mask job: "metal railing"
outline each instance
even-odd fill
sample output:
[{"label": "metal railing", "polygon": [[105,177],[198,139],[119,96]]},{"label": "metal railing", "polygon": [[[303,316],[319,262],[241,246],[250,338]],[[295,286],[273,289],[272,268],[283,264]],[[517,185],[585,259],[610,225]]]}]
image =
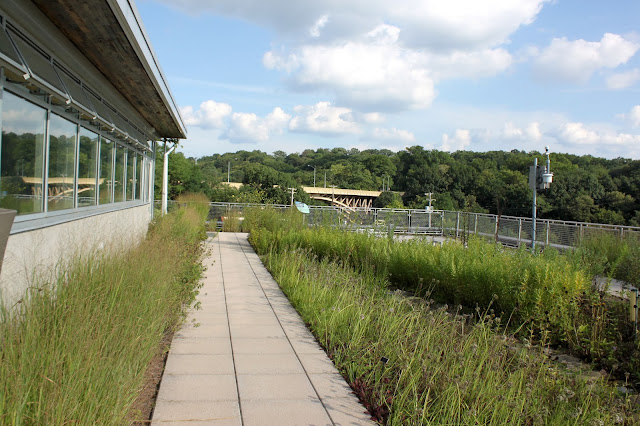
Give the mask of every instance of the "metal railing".
[{"label": "metal railing", "polygon": [[[309,206],[310,212],[306,221],[311,226],[325,225],[341,227],[353,230],[387,232],[408,234],[439,235],[451,238],[463,239],[472,234],[510,246],[531,245],[532,219],[520,217],[456,211],[434,210],[430,212],[423,209],[346,208],[341,208],[330,206]],[[586,237],[598,234],[608,234],[623,238],[640,238],[640,227],[542,219],[537,219],[536,245],[553,247],[561,249],[576,247]],[[221,223],[227,216],[243,217],[245,209],[258,207],[263,208],[267,206],[279,209],[287,209],[290,205],[275,205],[210,202],[209,220]],[[174,201],[169,201],[169,211],[179,204]]]}]

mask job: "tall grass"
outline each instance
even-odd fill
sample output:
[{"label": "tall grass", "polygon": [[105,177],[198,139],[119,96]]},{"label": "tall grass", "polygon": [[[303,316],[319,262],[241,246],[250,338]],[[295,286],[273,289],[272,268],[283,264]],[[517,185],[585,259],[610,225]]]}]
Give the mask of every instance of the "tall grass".
[{"label": "tall grass", "polygon": [[524,250],[512,250],[471,237],[466,246],[455,242],[434,246],[419,240],[399,243],[390,238],[381,238],[324,227],[312,229],[302,227],[298,218],[293,222],[275,212],[253,211],[247,223],[251,231],[251,242],[260,253],[279,252],[301,248],[322,259],[340,261],[363,273],[373,272],[394,286],[440,303],[463,306],[465,312],[493,312],[520,337],[561,346],[590,361],[594,361],[619,375],[628,372],[635,381],[640,381],[640,354],[633,340],[631,325],[625,318],[624,307],[620,302],[606,301],[603,295],[592,288],[590,270],[573,256],[564,256],[553,250],[534,256]]},{"label": "tall grass", "polygon": [[184,206],[187,206],[196,210],[198,214],[206,219],[208,217],[210,208],[210,202],[209,198],[205,195],[201,193],[183,193],[177,197],[176,201]]},{"label": "tall grass", "polygon": [[541,256],[532,256],[524,250],[516,251],[506,250],[478,239],[471,239],[466,247],[454,242],[435,247],[420,240],[398,243],[391,239],[341,231],[329,228],[301,229],[294,226],[273,230],[266,228],[253,228],[251,240],[263,253],[272,244],[278,251],[299,247],[309,250],[321,258],[344,261],[361,271],[372,270],[388,279],[392,285],[444,303],[461,304],[472,309],[477,306],[484,310],[491,306],[495,311],[519,324],[526,323],[529,330],[550,329],[554,335],[546,337],[562,341],[572,339],[573,321],[577,312],[577,300],[590,290],[590,278],[572,263],[550,251]]},{"label": "tall grass", "polygon": [[629,235],[625,238],[621,239],[619,235],[615,235],[610,233],[600,232],[602,233],[594,233],[584,238],[577,249],[571,253],[572,257],[587,270],[592,274],[597,275],[602,275],[624,281],[638,286],[640,283],[640,242],[637,236]]},{"label": "tall grass", "polygon": [[0,423],[17,425],[80,424],[122,424],[132,420],[130,408],[142,386],[145,371],[153,355],[157,353],[164,333],[178,324],[184,304],[192,301],[201,271],[199,259],[201,254],[200,241],[204,234],[204,209],[184,207],[153,223],[146,239],[138,246],[121,253],[94,253],[75,259],[68,270],[54,283],[40,283],[40,287],[31,289],[15,312],[2,311],[0,321]]},{"label": "tall grass", "polygon": [[600,424],[618,424],[630,419],[631,406],[615,396],[613,389],[604,383],[590,384],[581,376],[569,374],[557,368],[536,348],[529,349],[516,345],[504,335],[494,315],[485,312],[480,321],[471,327],[464,316],[448,312],[444,309],[434,309],[422,299],[407,299],[388,292],[386,280],[370,271],[355,271],[347,265],[326,259],[319,261],[310,253],[298,250],[278,252],[271,250],[265,257],[268,268],[336,364],[364,401],[381,421],[394,425],[439,424]]}]

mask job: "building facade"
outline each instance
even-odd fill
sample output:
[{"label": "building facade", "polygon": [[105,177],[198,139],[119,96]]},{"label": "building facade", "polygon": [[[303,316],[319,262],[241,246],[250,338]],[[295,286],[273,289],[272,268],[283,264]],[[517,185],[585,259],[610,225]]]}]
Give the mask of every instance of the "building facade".
[{"label": "building facade", "polygon": [[6,307],[14,304],[24,296],[27,289],[57,275],[70,259],[99,250],[112,249],[136,243],[145,233],[153,214],[153,184],[156,140],[186,138],[186,131],[175,102],[157,61],[133,3],[125,0],[3,0],[0,8],[0,207],[17,211],[7,244],[0,274],[0,296]]}]

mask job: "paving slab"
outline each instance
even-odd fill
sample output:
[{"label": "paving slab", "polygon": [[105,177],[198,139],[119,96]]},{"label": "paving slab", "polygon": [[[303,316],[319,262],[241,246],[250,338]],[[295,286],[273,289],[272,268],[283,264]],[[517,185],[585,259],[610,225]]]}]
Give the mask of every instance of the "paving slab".
[{"label": "paving slab", "polygon": [[169,352],[152,419],[154,425],[201,425],[279,426],[296,425],[372,425],[369,415],[305,325],[248,243],[247,234],[235,233],[220,233],[214,238],[207,240],[207,254],[203,262],[206,268],[195,308],[189,311],[185,323],[175,335]]}]

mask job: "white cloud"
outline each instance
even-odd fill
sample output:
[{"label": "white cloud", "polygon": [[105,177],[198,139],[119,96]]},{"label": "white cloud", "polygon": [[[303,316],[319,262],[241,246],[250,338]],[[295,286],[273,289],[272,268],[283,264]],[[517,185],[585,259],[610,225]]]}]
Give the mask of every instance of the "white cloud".
[{"label": "white cloud", "polygon": [[276,107],[273,111],[263,118],[253,113],[232,112],[232,107],[225,103],[219,103],[212,100],[208,100],[201,103],[199,108],[195,109],[191,106],[180,107],[180,111],[187,125],[209,130],[217,129],[222,131],[218,139],[228,140],[233,143],[252,143],[268,141],[272,135],[281,134],[288,124],[291,118],[282,108]]},{"label": "white cloud", "polygon": [[559,139],[567,142],[571,144],[586,144],[591,145],[600,142],[600,136],[595,131],[585,128],[584,124],[579,122],[570,122],[565,124],[558,135]]},{"label": "white cloud", "polygon": [[389,43],[388,30],[376,35],[381,38],[364,42],[349,42],[337,45],[306,45],[288,55],[281,55],[273,51],[266,53],[263,62],[266,67],[278,69],[291,74],[291,85],[303,90],[327,90],[333,92],[337,99],[337,103],[364,110],[374,111],[401,110],[411,108],[423,108],[430,105],[435,95],[433,80],[423,65],[424,59],[420,54]]},{"label": "white cloud", "polygon": [[611,158],[616,156],[620,156],[637,158],[640,153],[640,135],[616,131],[606,126],[602,127],[588,125],[578,122],[568,122],[556,132],[554,136],[563,149],[573,153],[584,154],[599,155]]},{"label": "white cloud", "polygon": [[629,114],[629,118],[634,128],[635,127],[640,127],[640,105],[635,105],[631,110]]},{"label": "white cloud", "polygon": [[208,100],[201,103],[199,109],[196,110],[191,106],[180,107],[180,112],[187,126],[195,126],[205,128],[213,128],[222,129],[226,127],[225,120],[231,115],[232,107],[225,103],[219,103],[212,100]]},{"label": "white cloud", "polygon": [[612,74],[606,80],[606,84],[608,88],[615,89],[624,89],[632,86],[637,83],[640,79],[640,69],[636,68],[625,72]]},{"label": "white cloud", "polygon": [[332,44],[314,44],[304,45],[290,52],[273,50],[266,53],[262,59],[265,67],[282,71],[290,75],[290,84],[301,90],[325,90],[334,93],[338,103],[362,110],[389,111],[426,108],[430,106],[435,96],[434,84],[437,80],[451,78],[492,76],[507,69],[512,63],[512,56],[504,49],[485,49],[473,52],[456,51],[446,52],[431,52],[408,49],[399,41],[400,28],[383,23],[356,40]]},{"label": "white cloud", "polygon": [[406,143],[415,142],[416,139],[414,134],[410,131],[394,128],[374,128],[371,134],[371,138],[377,140],[392,142],[401,142]]},{"label": "white cloud", "polygon": [[541,132],[539,123],[537,122],[533,122],[529,124],[525,130],[525,135],[531,140],[536,142],[541,140],[543,136],[542,132]]},{"label": "white cloud", "polygon": [[504,128],[502,132],[503,137],[506,139],[520,139],[522,138],[524,134],[523,130],[517,127],[511,122],[507,122],[506,124],[505,122]]},{"label": "white cloud", "polygon": [[295,115],[289,123],[289,130],[294,132],[309,133],[314,133],[326,136],[334,136],[346,134],[354,134],[361,133],[362,130],[360,126],[354,119],[352,110],[348,108],[332,106],[330,102],[319,102],[312,106],[305,106],[299,105],[294,108]]},{"label": "white cloud", "polygon": [[[517,126],[511,121],[507,121],[504,125],[503,129],[495,134],[500,139],[512,142],[536,142],[542,139],[543,135],[540,129],[540,126],[538,122],[532,122],[523,128]],[[487,137],[489,137],[488,133]]]},{"label": "white cloud", "polygon": [[313,25],[310,29],[308,34],[312,37],[316,38],[320,36],[320,32],[322,28],[324,28],[327,23],[329,19],[329,16],[325,14],[320,17]]},{"label": "white cloud", "polygon": [[[286,0],[273,0],[267,2],[260,0],[162,0],[193,14],[207,12],[240,18],[262,26],[267,26],[290,39],[298,39],[302,36],[317,37],[323,29],[323,37],[347,39],[377,26],[382,22],[392,22],[404,31],[407,45],[420,48],[451,49],[474,49],[491,47],[505,42],[518,28],[533,22],[547,0],[447,0],[399,0],[392,2],[385,0],[309,0],[294,2]],[[323,22],[323,16],[331,16],[330,22]]]},{"label": "white cloud", "polygon": [[485,49],[471,52],[463,51],[453,51],[449,53],[437,53],[425,54],[425,63],[428,69],[430,69],[436,79],[490,77],[506,70],[512,64],[513,60],[511,54],[504,49],[500,48],[494,49]]},{"label": "white cloud", "polygon": [[540,51],[534,59],[534,71],[537,77],[546,81],[550,81],[586,83],[596,71],[606,68],[612,69],[627,62],[640,49],[640,45],[617,34],[605,33],[600,41],[590,42],[582,39],[570,41],[566,38],[555,38],[548,47]]},{"label": "white cloud", "polygon": [[361,114],[360,117],[359,121],[361,121],[368,124],[377,124],[385,122],[386,119],[384,115],[380,113],[374,112],[370,113]]},{"label": "white cloud", "polygon": [[286,114],[281,108],[277,107],[264,118],[262,118],[252,113],[233,113],[228,128],[220,137],[222,139],[227,139],[234,143],[251,143],[264,142],[268,141],[273,134],[281,134],[291,118],[290,114]]},{"label": "white cloud", "polygon": [[635,128],[640,127],[640,104],[632,107],[629,113],[616,114],[616,118],[623,120],[632,127]]},{"label": "white cloud", "polygon": [[471,144],[471,135],[469,130],[457,129],[453,137],[443,133],[442,140],[442,144],[440,150],[444,151],[453,152],[463,150]]}]

